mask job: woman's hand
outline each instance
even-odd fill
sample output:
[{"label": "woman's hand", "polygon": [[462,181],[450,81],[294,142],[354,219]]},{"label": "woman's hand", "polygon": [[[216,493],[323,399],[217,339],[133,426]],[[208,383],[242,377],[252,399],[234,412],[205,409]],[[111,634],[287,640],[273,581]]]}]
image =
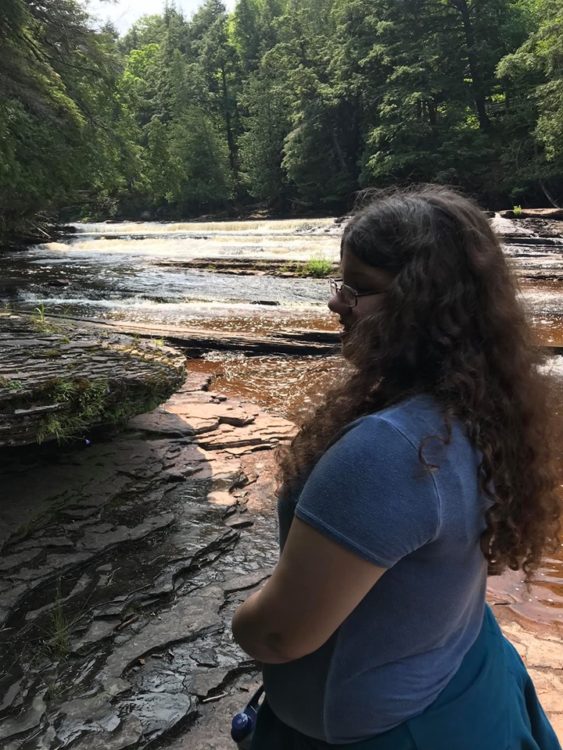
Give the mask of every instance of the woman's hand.
[{"label": "woman's hand", "polygon": [[295,516],[279,561],[271,577],[261,590],[251,595],[235,612],[232,624],[234,638],[244,651],[257,660],[266,663],[283,663],[297,659],[314,651],[324,644],[361,601],[385,571],[321,533]]}]

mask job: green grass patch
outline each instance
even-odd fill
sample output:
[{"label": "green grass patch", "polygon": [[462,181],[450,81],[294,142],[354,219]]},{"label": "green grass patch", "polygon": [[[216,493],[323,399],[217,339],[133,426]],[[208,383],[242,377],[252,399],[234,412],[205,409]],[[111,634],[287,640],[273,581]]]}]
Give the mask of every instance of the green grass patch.
[{"label": "green grass patch", "polygon": [[38,444],[53,438],[60,442],[66,440],[101,420],[106,411],[109,392],[109,386],[106,380],[90,382],[85,379],[79,379],[71,381],[62,379],[55,382],[48,391],[48,398],[54,403],[62,403],[68,406],[64,413],[47,416],[41,423],[37,436]]},{"label": "green grass patch", "polygon": [[310,259],[300,270],[300,275],[305,277],[324,278],[331,276],[333,273],[333,263],[326,259]]},{"label": "green grass patch", "polygon": [[170,395],[170,386],[167,380],[156,374],[144,382],[142,390],[132,394],[129,386],[127,392],[103,379],[91,382],[84,378],[73,380],[57,380],[51,383],[45,392],[44,397],[48,402],[62,404],[62,410],[54,414],[50,414],[41,421],[36,437],[38,444],[53,439],[60,443],[75,437],[97,425],[122,424],[136,414],[148,412],[155,408]]},{"label": "green grass patch", "polygon": [[61,592],[61,584],[59,578],[55,597],[54,606],[51,613],[49,627],[49,637],[46,644],[53,657],[59,659],[65,658],[70,652],[70,633],[71,623],[67,617],[64,609]]},{"label": "green grass patch", "polygon": [[0,387],[4,389],[4,387],[13,392],[17,393],[24,389],[24,383],[20,380],[7,378],[3,376],[0,376]]}]

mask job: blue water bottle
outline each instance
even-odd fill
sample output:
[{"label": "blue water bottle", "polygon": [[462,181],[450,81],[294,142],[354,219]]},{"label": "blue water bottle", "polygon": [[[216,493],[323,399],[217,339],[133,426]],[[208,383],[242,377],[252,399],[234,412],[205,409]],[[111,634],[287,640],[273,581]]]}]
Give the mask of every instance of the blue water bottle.
[{"label": "blue water bottle", "polygon": [[231,737],[238,745],[240,750],[250,750],[252,740],[252,736],[256,723],[256,719],[259,706],[259,700],[264,690],[262,685],[251,699],[243,711],[239,712],[233,717],[231,725]]}]

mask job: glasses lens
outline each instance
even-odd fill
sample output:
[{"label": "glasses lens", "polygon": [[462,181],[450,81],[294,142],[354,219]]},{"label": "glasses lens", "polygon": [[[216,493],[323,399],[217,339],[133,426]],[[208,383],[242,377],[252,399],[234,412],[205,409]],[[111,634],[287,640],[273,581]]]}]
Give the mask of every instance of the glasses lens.
[{"label": "glasses lens", "polygon": [[343,284],[340,289],[340,295],[342,300],[346,305],[351,306],[355,306],[356,302],[356,296],[353,290],[349,287]]},{"label": "glasses lens", "polygon": [[345,304],[352,307],[356,304],[357,300],[354,290],[342,283],[342,279],[330,279],[329,281],[331,296],[335,296],[338,295],[341,301]]}]

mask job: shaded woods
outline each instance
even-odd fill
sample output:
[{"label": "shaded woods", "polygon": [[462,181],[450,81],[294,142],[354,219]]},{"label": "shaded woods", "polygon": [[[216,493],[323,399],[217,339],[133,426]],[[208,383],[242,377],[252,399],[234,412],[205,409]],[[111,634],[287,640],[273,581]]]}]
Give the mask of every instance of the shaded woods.
[{"label": "shaded woods", "polygon": [[44,219],[129,217],[174,218],[257,205],[276,211],[338,211],[348,206],[352,193],[363,186],[426,180],[460,185],[491,207],[558,203],[563,197],[563,4],[558,0],[242,0],[230,15],[219,0],[206,0],[189,21],[168,2],[160,14],[143,18],[121,39],[111,27],[97,28],[77,0],[3,0],[0,10],[0,238],[36,232]]}]

